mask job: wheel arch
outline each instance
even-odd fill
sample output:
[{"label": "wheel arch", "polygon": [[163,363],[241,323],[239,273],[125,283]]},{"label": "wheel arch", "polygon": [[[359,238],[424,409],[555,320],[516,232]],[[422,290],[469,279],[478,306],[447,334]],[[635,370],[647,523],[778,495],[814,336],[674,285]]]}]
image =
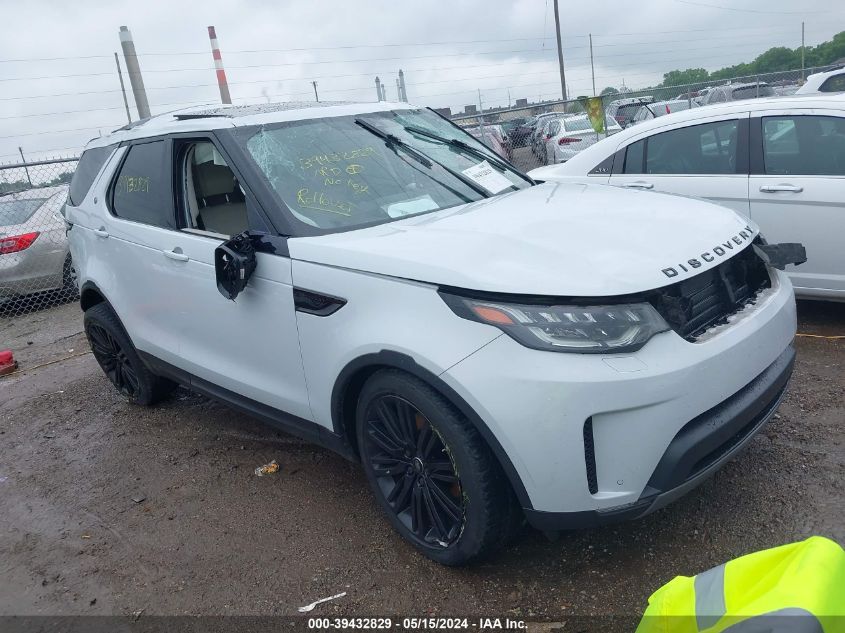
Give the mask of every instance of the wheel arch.
[{"label": "wheel arch", "polygon": [[335,382],[331,397],[331,408],[332,422],[335,433],[347,439],[357,455],[358,450],[355,429],[355,411],[359,395],[367,379],[376,372],[382,369],[398,369],[406,372],[427,384],[453,405],[471,422],[491,450],[506,476],[521,506],[526,509],[533,508],[526,489],[512,462],[498,440],[483,420],[475,411],[457,392],[438,376],[421,366],[412,357],[400,352],[383,350],[377,353],[368,354],[354,359],[343,368]]},{"label": "wheel arch", "polygon": [[105,296],[96,284],[90,281],[86,281],[80,288],[80,308],[84,311],[100,303],[106,303],[110,306],[111,305],[107,300]]}]

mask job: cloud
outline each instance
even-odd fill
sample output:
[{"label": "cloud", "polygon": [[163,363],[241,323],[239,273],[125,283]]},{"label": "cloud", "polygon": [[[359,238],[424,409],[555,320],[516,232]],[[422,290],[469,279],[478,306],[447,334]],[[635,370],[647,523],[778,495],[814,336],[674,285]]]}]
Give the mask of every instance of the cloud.
[{"label": "cloud", "polygon": [[[389,98],[395,98],[395,75],[404,69],[409,99],[418,104],[459,109],[480,99],[485,107],[503,105],[522,96],[534,100],[560,97],[560,91],[551,0],[465,0],[458,2],[399,3],[375,0],[354,3],[326,0],[318,2],[205,0],[201,3],[153,0],[141,4],[119,0],[106,3],[82,0],[72,3],[34,0],[5,6],[3,14],[6,26],[0,46],[0,162],[13,161],[19,145],[32,157],[75,152],[90,138],[125,123],[126,117],[112,53],[120,51],[118,28],[127,24],[133,33],[153,113],[159,113],[196,103],[214,103],[220,100],[205,26],[216,26],[233,99],[238,103],[311,99],[315,80],[322,99],[375,100],[374,76],[386,83]],[[717,68],[750,59],[773,45],[800,45],[800,18],[776,13],[745,14],[664,0],[637,3],[600,0],[589,3],[561,3],[561,23],[570,96],[592,92],[588,34],[594,33],[596,89],[627,83],[631,88],[656,83],[670,69],[693,67]],[[837,30],[826,0],[806,0],[808,45],[827,39]],[[784,0],[747,0],[735,6],[762,11],[785,11],[794,6]],[[133,119],[137,116],[125,73]]]}]

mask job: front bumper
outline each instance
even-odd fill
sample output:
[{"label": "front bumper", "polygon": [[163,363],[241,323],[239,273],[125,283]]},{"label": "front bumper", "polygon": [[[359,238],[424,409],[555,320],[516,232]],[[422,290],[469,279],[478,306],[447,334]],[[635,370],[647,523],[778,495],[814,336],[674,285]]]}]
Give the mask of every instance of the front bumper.
[{"label": "front bumper", "polygon": [[[440,375],[480,418],[511,463],[505,468],[520,485],[514,485],[531,522],[547,530],[602,522],[617,514],[621,519],[653,511],[694,487],[743,447],[776,408],[778,396],[791,372],[791,344],[796,328],[795,302],[787,276],[779,271],[772,271],[773,287],[760,294],[755,303],[733,316],[729,325],[716,327],[692,344],[671,331],[659,334],[640,350],[629,355],[569,354],[528,349],[504,334]],[[694,433],[698,421],[702,428],[720,427],[719,433]]]},{"label": "front bumper", "polygon": [[664,507],[685,494],[707,479],[727,462],[743,450],[775,413],[783,397],[794,367],[795,351],[790,345],[765,371],[743,389],[712,409],[698,416],[683,427],[669,445],[640,498],[634,503],[605,510],[574,512],[549,512],[526,510],[527,519],[536,528],[549,531],[587,527],[642,517]]}]

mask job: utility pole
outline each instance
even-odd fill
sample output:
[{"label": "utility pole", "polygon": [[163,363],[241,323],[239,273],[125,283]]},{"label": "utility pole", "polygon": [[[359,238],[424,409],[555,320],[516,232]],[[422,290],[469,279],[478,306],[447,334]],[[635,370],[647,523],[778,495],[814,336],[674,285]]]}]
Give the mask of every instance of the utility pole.
[{"label": "utility pole", "polygon": [[124,83],[120,66],[119,61],[118,53],[116,51],[114,54],[117,68],[117,72],[120,84],[123,99],[126,111],[128,123],[132,123],[131,116],[129,106]]},{"label": "utility pole", "polygon": [[593,96],[596,96],[595,73],[594,65],[593,48],[592,39],[592,35],[590,32],[589,37],[590,60],[591,66],[592,82]]},{"label": "utility pole", "polygon": [[26,160],[21,146],[19,146],[19,152],[21,156],[22,161],[24,164],[24,168],[28,183],[29,183],[30,187],[32,187],[33,186],[28,169],[26,165]]},{"label": "utility pole", "polygon": [[566,83],[565,78],[564,65],[561,35],[559,13],[558,0],[554,0],[554,12],[556,31],[559,67],[562,97],[563,101],[567,99]]},{"label": "utility pole", "polygon": [[404,73],[400,68],[398,75],[399,79],[399,84],[401,92],[400,96],[400,100],[404,102],[408,102],[405,84]]},{"label": "utility pole", "polygon": [[120,40],[137,110],[140,119],[150,118],[151,114],[137,55],[131,33],[127,26],[121,26],[119,33]]},{"label": "utility pole", "polygon": [[317,88],[317,83],[316,81],[312,81],[313,89],[314,87],[315,99],[318,103],[319,101],[318,93]]},{"label": "utility pole", "polygon": [[805,77],[805,24],[802,20],[801,27],[801,42],[802,40],[801,49],[801,79],[803,84]]},{"label": "utility pole", "polygon": [[222,104],[231,104],[232,102],[223,64],[218,42],[216,35],[216,31],[214,26],[207,26],[208,30],[218,83]]}]

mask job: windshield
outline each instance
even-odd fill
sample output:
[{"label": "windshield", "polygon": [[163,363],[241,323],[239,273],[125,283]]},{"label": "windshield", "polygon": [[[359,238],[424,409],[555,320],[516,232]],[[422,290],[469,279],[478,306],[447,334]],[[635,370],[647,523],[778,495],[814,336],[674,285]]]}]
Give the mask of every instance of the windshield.
[{"label": "windshield", "polygon": [[11,226],[21,224],[28,220],[34,213],[47,199],[43,198],[24,199],[14,200],[0,198],[0,226]]},{"label": "windshield", "polygon": [[[285,122],[246,128],[240,138],[248,154],[268,180],[272,189],[300,224],[302,234],[317,234],[372,225],[471,202],[490,196],[531,186],[530,181],[503,163],[491,150],[455,126],[428,110],[419,109],[369,113],[358,115]],[[414,127],[441,137],[436,139],[408,131],[404,127]],[[469,148],[447,142],[457,138]],[[381,139],[375,132],[391,135]]]}]

